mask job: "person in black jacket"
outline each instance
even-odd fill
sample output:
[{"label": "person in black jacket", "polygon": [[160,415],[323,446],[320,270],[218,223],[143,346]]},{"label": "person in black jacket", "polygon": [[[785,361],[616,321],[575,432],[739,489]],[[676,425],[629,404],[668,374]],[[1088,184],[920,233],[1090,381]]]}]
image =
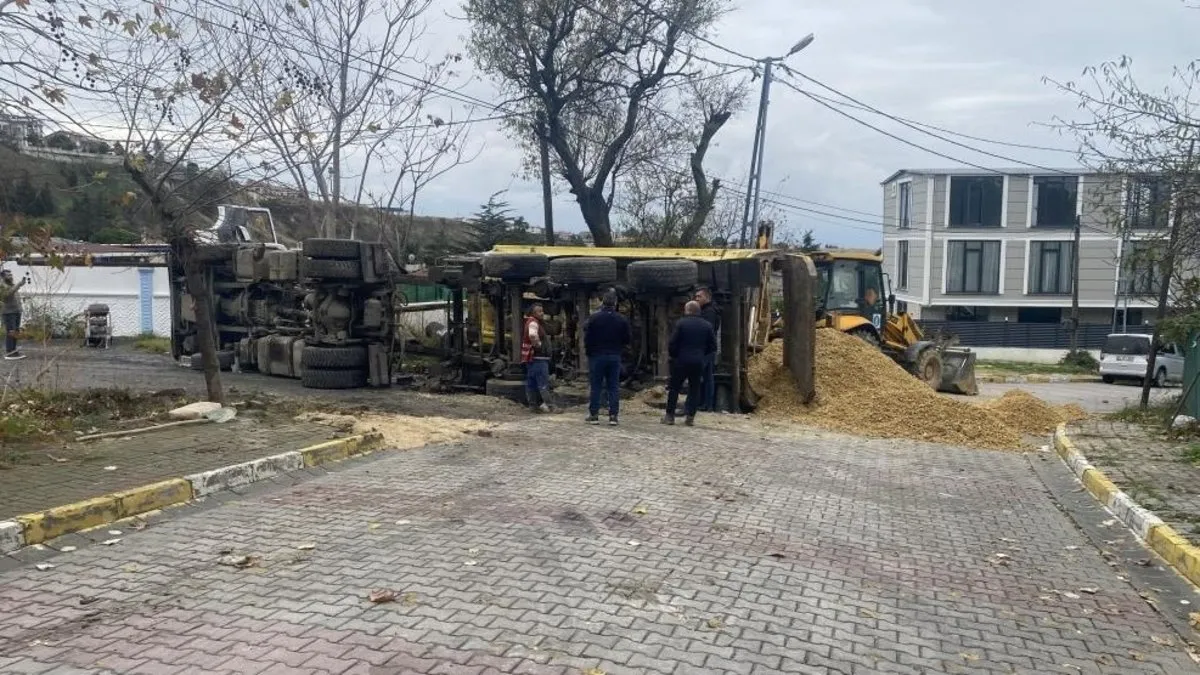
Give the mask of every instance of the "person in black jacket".
[{"label": "person in black jacket", "polygon": [[[700,410],[707,412],[716,412],[715,370],[718,354],[714,351],[706,360],[704,364],[702,390],[702,399]],[[711,290],[707,288],[700,288],[695,293],[694,300],[700,304],[700,317],[709,322],[718,337],[718,345],[721,326],[721,318],[720,309],[714,301]]]},{"label": "person in black jacket", "polygon": [[611,290],[604,295],[601,309],[590,317],[584,327],[584,346],[588,361],[590,389],[589,414],[585,421],[591,424],[599,424],[600,393],[607,390],[609,421],[609,426],[618,425],[619,403],[619,390],[622,352],[631,341],[631,331],[629,321],[616,310],[617,296]]},{"label": "person in black jacket", "polygon": [[662,420],[663,424],[674,425],[680,390],[685,379],[688,383],[688,393],[685,405],[686,425],[693,426],[696,412],[701,402],[704,364],[717,348],[716,334],[711,324],[700,316],[701,309],[700,304],[690,300],[684,307],[685,316],[678,321],[669,342],[670,374],[666,412]]}]

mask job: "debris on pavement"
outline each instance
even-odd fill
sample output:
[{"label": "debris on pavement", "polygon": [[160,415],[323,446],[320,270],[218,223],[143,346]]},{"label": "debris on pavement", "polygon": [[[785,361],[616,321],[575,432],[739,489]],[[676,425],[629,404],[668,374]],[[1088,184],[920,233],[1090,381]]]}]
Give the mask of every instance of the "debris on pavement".
[{"label": "debris on pavement", "polygon": [[118,537],[112,538],[102,541],[101,544],[107,546],[112,546],[122,541],[122,539]]},{"label": "debris on pavement", "polygon": [[397,414],[372,414],[352,415],[309,412],[295,417],[295,421],[316,423],[331,427],[343,432],[356,434],[379,433],[383,436],[385,447],[392,449],[410,449],[432,444],[460,441],[464,433],[476,433],[480,431],[493,429],[496,425],[482,420],[472,419],[456,419],[434,416],[419,417]]},{"label": "debris on pavement", "polygon": [[50,563],[39,563],[35,565],[36,569],[40,571],[47,571],[55,568],[56,566]]},{"label": "debris on pavement", "polygon": [[1087,417],[1087,413],[1077,403],[1058,406],[1047,403],[1023,390],[1014,389],[1006,392],[999,398],[982,402],[980,406],[995,415],[1006,425],[1015,430],[1028,433],[1051,433],[1060,423],[1077,421]]},{"label": "debris on pavement", "polygon": [[243,569],[258,566],[260,562],[260,557],[252,555],[225,555],[218,559],[218,564],[224,566],[234,567],[239,569]]},{"label": "debris on pavement", "polygon": [[295,545],[297,550],[306,551],[315,549],[316,544],[311,542],[306,542]]},{"label": "debris on pavement", "polygon": [[170,410],[167,414],[171,419],[178,420],[197,420],[222,409],[222,404],[208,401],[199,401]]},{"label": "debris on pavement", "polygon": [[394,602],[397,598],[397,594],[394,590],[386,589],[377,589],[371,591],[368,595],[367,599],[372,603],[378,604]]}]

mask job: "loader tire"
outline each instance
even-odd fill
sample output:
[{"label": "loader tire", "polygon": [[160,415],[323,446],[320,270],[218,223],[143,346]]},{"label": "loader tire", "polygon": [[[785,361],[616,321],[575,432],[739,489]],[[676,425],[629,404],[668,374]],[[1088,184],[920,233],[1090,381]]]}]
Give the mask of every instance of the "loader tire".
[{"label": "loader tire", "polygon": [[368,383],[368,375],[366,370],[358,369],[326,370],[318,369],[303,369],[301,375],[301,383],[303,387],[317,389],[350,389],[366,387]]},{"label": "loader tire", "polygon": [[616,281],[617,277],[616,259],[604,257],[570,257],[551,260],[548,265],[548,276],[552,281],[562,284],[598,284]]},{"label": "loader tire", "polygon": [[635,291],[642,292],[665,291],[681,291],[689,289],[698,283],[698,268],[695,262],[688,260],[645,260],[631,263],[626,269],[627,282]]},{"label": "loader tire", "polygon": [[311,346],[305,346],[301,356],[302,369],[325,370],[364,369],[367,364],[367,348],[360,346],[330,347]]},{"label": "loader tire", "polygon": [[482,259],[482,269],[485,277],[495,278],[505,281],[527,281],[532,278],[545,276],[547,271],[548,259],[544,254],[504,254],[490,253],[484,255]]},{"label": "loader tire", "polygon": [[936,349],[930,348],[921,352],[910,368],[910,373],[936,390],[940,387],[943,369],[943,365],[941,357]]},{"label": "loader tire", "polygon": [[861,339],[876,348],[880,348],[880,342],[878,334],[870,328],[864,326],[855,329],[848,332],[848,335]]},{"label": "loader tire", "polygon": [[357,260],[324,259],[307,257],[303,259],[303,276],[307,278],[337,280],[357,280],[362,278],[361,263]]},{"label": "loader tire", "polygon": [[303,255],[313,258],[343,260],[359,260],[361,253],[361,242],[357,240],[347,239],[312,238],[304,240],[302,244]]}]

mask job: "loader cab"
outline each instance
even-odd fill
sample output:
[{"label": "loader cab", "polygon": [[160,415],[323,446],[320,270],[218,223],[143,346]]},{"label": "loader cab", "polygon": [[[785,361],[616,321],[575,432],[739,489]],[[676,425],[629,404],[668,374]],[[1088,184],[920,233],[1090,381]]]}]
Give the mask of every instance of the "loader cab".
[{"label": "loader cab", "polygon": [[[887,290],[879,257],[864,253],[850,252],[822,251],[811,255],[818,277],[818,289],[817,306],[818,314],[825,314],[834,318],[835,323],[843,323],[855,316],[869,321],[877,333],[882,332],[887,320]],[[846,331],[850,328],[838,325],[839,329]]]}]

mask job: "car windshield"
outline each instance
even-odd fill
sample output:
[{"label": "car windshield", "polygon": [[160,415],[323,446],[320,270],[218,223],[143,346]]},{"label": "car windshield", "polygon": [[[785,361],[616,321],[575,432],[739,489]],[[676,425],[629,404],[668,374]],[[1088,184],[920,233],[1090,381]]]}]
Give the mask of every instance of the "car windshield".
[{"label": "car windshield", "polygon": [[1151,338],[1145,335],[1108,335],[1101,353],[1116,355],[1148,355]]}]

